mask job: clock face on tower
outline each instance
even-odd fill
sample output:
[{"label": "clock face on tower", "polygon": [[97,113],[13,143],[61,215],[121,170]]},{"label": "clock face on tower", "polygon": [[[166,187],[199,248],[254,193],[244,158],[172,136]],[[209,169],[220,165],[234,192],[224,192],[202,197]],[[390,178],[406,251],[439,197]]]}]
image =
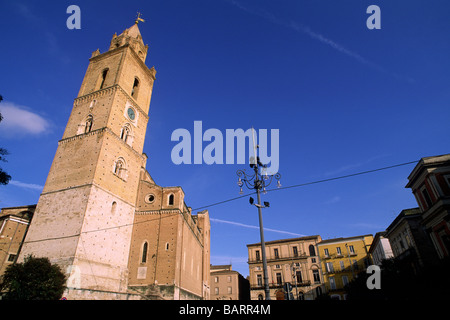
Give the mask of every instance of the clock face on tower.
[{"label": "clock face on tower", "polygon": [[134,111],[130,106],[127,111],[128,117],[131,119],[129,120],[134,120],[135,118],[135,113]]}]

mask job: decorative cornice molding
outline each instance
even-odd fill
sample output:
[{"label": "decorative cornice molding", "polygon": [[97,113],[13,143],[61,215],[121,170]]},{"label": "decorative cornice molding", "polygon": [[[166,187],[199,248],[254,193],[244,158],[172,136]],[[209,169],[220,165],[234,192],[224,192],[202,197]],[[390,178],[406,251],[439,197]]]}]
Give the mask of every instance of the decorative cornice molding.
[{"label": "decorative cornice molding", "polygon": [[156,210],[143,210],[139,211],[137,210],[135,211],[136,215],[145,215],[164,214],[181,214],[182,212],[181,210],[177,209],[160,209]]}]

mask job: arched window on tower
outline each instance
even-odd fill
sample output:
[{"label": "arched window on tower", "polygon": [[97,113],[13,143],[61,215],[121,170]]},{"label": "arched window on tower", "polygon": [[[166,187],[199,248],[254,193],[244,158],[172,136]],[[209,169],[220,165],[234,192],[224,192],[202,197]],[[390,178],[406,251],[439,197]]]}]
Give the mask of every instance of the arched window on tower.
[{"label": "arched window on tower", "polygon": [[141,263],[145,263],[147,262],[147,258],[148,244],[149,243],[145,242],[144,243],[142,247]]},{"label": "arched window on tower", "polygon": [[121,158],[120,158],[115,162],[114,166],[113,173],[120,178],[125,180],[126,170],[125,161]]},{"label": "arched window on tower", "polygon": [[169,197],[168,205],[173,205],[174,203],[174,195],[172,194],[170,194]]},{"label": "arched window on tower", "polygon": [[85,122],[85,133],[87,133],[91,131],[92,129],[93,122],[93,118],[90,114],[90,116],[88,116]]},{"label": "arched window on tower", "polygon": [[134,81],[131,93],[131,96],[136,99],[137,97],[138,92],[139,88],[139,82],[138,78],[135,78]]},{"label": "arched window on tower", "polygon": [[116,212],[117,208],[117,202],[113,201],[112,205],[111,206],[111,213],[113,216]]},{"label": "arched window on tower", "polygon": [[100,80],[100,84],[98,90],[103,89],[103,87],[104,87],[107,76],[109,70],[108,68],[103,70],[101,76],[99,80]]},{"label": "arched window on tower", "polygon": [[125,124],[121,131],[120,135],[120,139],[124,141],[126,143],[131,146],[132,138],[131,132],[131,128],[129,124]]}]

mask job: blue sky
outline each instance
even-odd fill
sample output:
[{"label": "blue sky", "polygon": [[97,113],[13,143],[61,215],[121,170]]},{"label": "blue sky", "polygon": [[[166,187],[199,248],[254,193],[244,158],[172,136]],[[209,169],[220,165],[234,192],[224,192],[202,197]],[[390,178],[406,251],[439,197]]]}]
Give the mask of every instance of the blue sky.
[{"label": "blue sky", "polygon": [[[239,196],[236,171],[249,165],[228,164],[176,165],[171,161],[171,150],[177,143],[170,140],[173,130],[184,128],[193,133],[194,121],[202,121],[203,129],[216,128],[225,134],[225,129],[280,129],[280,170],[282,186],[297,185],[416,160],[422,157],[449,153],[450,87],[450,37],[449,2],[444,0],[418,1],[349,0],[345,1],[243,0],[77,1],[3,1],[0,5],[0,26],[2,31],[0,93],[4,98],[0,110],[5,118],[0,124],[0,146],[9,150],[8,162],[0,164],[13,178],[9,185],[0,187],[0,207],[34,204],[38,199],[79,89],[92,52],[98,48],[105,53],[114,32],[118,34],[133,24],[138,10],[146,21],[139,25],[144,42],[150,46],[146,64],[157,69],[144,150],[149,157],[147,169],[160,186],[182,186],[189,206],[197,208]],[[267,193],[262,200],[271,202],[271,207],[263,211],[266,240],[318,234],[325,238],[371,234],[384,230],[402,209],[418,206],[409,190],[404,188],[414,164],[345,179]],[[208,208],[211,218],[211,264],[229,264],[245,276],[248,272],[246,244],[259,242],[257,209],[249,205],[247,197]],[[66,28],[67,6],[77,4],[81,10],[81,30],[70,30]],[[381,30],[369,30],[366,26],[367,6],[377,4],[381,10]]]}]

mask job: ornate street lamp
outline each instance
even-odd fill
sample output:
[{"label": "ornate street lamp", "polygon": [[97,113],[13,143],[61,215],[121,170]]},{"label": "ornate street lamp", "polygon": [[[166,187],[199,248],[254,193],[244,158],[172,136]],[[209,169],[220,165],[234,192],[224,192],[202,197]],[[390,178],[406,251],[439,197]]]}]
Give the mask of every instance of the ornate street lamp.
[{"label": "ornate street lamp", "polygon": [[253,172],[249,174],[244,170],[238,170],[237,174],[239,178],[237,183],[240,188],[240,194],[244,194],[242,188],[245,185],[249,189],[255,189],[257,194],[257,204],[254,204],[254,199],[250,196],[250,204],[254,205],[258,208],[261,243],[261,247],[263,264],[263,271],[265,294],[266,300],[270,300],[269,282],[268,281],[267,264],[265,248],[262,214],[261,209],[269,207],[269,202],[264,202],[264,207],[261,203],[260,192],[266,193],[266,188],[272,183],[273,179],[277,180],[277,188],[281,187],[280,180],[281,176],[280,172],[273,175],[267,175],[267,166],[261,163],[259,158],[250,157],[250,166],[253,170]]}]

